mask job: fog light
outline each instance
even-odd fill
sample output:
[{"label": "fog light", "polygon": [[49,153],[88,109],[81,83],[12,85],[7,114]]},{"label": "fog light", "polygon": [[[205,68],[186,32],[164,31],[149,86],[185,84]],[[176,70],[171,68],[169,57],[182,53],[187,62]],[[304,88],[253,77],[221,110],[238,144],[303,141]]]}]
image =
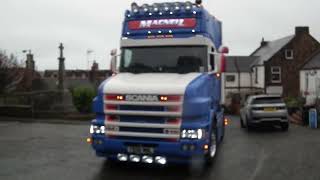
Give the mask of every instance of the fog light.
[{"label": "fog light", "polygon": [[140,162],[140,156],[136,155],[130,155],[130,161],[133,162]]},{"label": "fog light", "polygon": [[125,154],[118,154],[117,156],[118,160],[123,162],[128,160],[128,156]]},{"label": "fog light", "polygon": [[210,149],[209,148],[209,145],[205,144],[207,145],[204,145],[203,149],[206,150]]},{"label": "fog light", "polygon": [[148,163],[149,164],[153,163],[153,158],[150,156],[143,156],[142,159],[143,164],[144,163]]},{"label": "fog light", "polygon": [[166,158],[161,156],[156,156],[155,159],[155,163],[163,165],[167,163]]},{"label": "fog light", "polygon": [[225,118],[224,121],[225,126],[227,126],[229,123],[227,118]]}]

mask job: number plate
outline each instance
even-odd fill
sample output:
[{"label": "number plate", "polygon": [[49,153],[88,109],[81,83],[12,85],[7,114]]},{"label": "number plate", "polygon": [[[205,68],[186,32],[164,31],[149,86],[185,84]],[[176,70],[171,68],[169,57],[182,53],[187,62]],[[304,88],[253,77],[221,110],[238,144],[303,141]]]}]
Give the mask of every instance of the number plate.
[{"label": "number plate", "polygon": [[272,112],[276,111],[276,108],[270,107],[268,108],[264,108],[264,111],[268,112]]},{"label": "number plate", "polygon": [[128,146],[127,149],[128,153],[137,154],[153,154],[154,152],[154,148],[152,147],[134,146]]}]

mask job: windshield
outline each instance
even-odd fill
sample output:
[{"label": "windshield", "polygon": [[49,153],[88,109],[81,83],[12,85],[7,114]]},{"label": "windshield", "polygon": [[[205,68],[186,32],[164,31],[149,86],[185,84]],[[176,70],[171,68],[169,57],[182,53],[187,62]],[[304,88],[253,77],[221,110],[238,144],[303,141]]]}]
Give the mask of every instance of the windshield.
[{"label": "windshield", "polygon": [[161,73],[182,73],[180,74],[195,72],[203,72],[207,71],[207,48],[203,46],[196,46],[191,47],[146,47],[124,48],[122,50],[122,55],[121,59],[120,72],[143,73],[148,73],[152,72]]},{"label": "windshield", "polygon": [[279,104],[284,103],[282,99],[283,98],[277,97],[265,97],[263,98],[257,98],[253,100],[252,104]]}]

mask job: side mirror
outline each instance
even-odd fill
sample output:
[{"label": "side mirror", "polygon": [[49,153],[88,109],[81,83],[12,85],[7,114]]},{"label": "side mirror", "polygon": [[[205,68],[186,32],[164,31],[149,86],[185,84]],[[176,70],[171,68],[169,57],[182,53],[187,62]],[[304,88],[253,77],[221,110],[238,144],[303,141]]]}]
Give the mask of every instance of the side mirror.
[{"label": "side mirror", "polygon": [[110,66],[110,70],[113,72],[111,73],[116,73],[117,71],[117,50],[115,49],[113,49],[110,54],[112,57],[111,56]]},{"label": "side mirror", "polygon": [[219,52],[223,54],[228,54],[229,52],[229,48],[225,46],[221,46],[219,49]]}]

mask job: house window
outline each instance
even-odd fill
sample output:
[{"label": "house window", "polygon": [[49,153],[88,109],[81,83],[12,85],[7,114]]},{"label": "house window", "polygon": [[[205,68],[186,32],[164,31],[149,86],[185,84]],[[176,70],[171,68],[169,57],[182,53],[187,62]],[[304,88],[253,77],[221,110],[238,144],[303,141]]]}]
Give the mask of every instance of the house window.
[{"label": "house window", "polygon": [[285,58],[288,60],[292,60],[293,58],[293,50],[292,49],[289,49],[285,50]]},{"label": "house window", "polygon": [[281,68],[279,67],[271,67],[271,82],[274,83],[281,83]]},{"label": "house window", "polygon": [[226,81],[229,82],[235,82],[235,75],[227,75],[226,77]]}]

